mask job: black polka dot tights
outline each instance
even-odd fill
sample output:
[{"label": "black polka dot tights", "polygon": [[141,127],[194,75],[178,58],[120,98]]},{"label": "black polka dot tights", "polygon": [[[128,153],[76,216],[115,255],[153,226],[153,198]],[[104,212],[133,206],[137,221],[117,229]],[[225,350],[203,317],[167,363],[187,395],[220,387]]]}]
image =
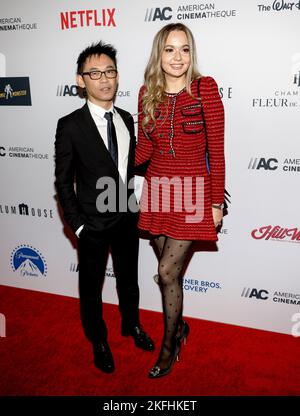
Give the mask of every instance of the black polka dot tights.
[{"label": "black polka dot tights", "polygon": [[160,354],[157,365],[163,368],[168,367],[171,357],[172,343],[177,333],[179,324],[181,323],[182,317],[183,296],[182,279],[181,273],[187,253],[191,245],[192,241],[178,240],[163,236],[159,236],[153,240],[159,252],[159,264],[158,269],[159,279],[159,283],[162,294],[164,317],[164,334]]}]

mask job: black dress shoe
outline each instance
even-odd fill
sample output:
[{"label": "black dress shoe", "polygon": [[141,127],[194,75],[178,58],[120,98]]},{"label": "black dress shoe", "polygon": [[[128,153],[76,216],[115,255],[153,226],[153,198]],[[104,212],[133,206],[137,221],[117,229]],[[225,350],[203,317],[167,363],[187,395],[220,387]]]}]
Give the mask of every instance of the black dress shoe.
[{"label": "black dress shoe", "polygon": [[150,338],[148,334],[144,332],[142,328],[138,326],[134,326],[131,330],[127,331],[126,330],[122,330],[122,335],[125,336],[132,336],[137,347],[147,351],[152,351],[156,348],[155,347],[153,340]]},{"label": "black dress shoe", "polygon": [[115,369],[113,357],[111,351],[107,342],[103,340],[103,342],[96,344],[93,345],[94,357],[94,363],[97,368],[106,373],[112,373]]}]

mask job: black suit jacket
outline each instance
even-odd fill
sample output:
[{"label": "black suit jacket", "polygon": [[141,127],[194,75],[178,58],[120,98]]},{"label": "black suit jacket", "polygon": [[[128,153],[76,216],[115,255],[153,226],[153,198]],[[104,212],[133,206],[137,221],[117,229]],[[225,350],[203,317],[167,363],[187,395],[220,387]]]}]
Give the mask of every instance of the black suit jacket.
[{"label": "black suit jacket", "polygon": [[[124,191],[127,186],[120,177],[118,170],[111,157],[102,139],[91,115],[87,103],[83,107],[60,119],[57,125],[55,148],[56,165],[55,172],[56,179],[55,183],[59,201],[63,210],[65,220],[70,225],[74,232],[83,224],[96,231],[106,229],[112,226],[125,215],[137,217],[128,211],[121,212],[118,205],[120,188]],[[110,176],[116,185],[116,203],[117,208],[115,212],[98,212],[96,205],[97,198],[102,191],[96,188],[97,179]],[[134,152],[136,142],[135,138],[133,117],[129,113],[115,106],[115,108],[122,118],[129,131],[130,139],[127,174],[127,183],[134,177]],[[127,189],[127,199],[135,200],[133,189]],[[76,185],[74,190],[74,180]]]}]

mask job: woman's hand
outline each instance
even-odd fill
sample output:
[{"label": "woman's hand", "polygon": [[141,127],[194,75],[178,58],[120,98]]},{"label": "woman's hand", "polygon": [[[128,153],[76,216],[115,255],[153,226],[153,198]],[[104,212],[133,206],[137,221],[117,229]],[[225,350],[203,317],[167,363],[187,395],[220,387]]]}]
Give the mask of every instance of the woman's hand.
[{"label": "woman's hand", "polygon": [[214,224],[216,228],[221,226],[222,225],[223,213],[223,209],[212,207],[212,212]]}]

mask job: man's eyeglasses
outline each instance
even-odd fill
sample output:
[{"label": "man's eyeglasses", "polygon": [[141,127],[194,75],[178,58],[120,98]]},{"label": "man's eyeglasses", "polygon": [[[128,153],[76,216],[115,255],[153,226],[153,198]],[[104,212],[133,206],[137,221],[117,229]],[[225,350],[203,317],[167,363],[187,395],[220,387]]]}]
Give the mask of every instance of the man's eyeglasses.
[{"label": "man's eyeglasses", "polygon": [[102,75],[105,74],[105,77],[108,79],[113,79],[117,77],[118,71],[115,69],[107,69],[109,70],[102,71],[98,70],[87,72],[85,72],[81,73],[81,76],[88,75],[93,80],[97,80],[101,79]]}]

